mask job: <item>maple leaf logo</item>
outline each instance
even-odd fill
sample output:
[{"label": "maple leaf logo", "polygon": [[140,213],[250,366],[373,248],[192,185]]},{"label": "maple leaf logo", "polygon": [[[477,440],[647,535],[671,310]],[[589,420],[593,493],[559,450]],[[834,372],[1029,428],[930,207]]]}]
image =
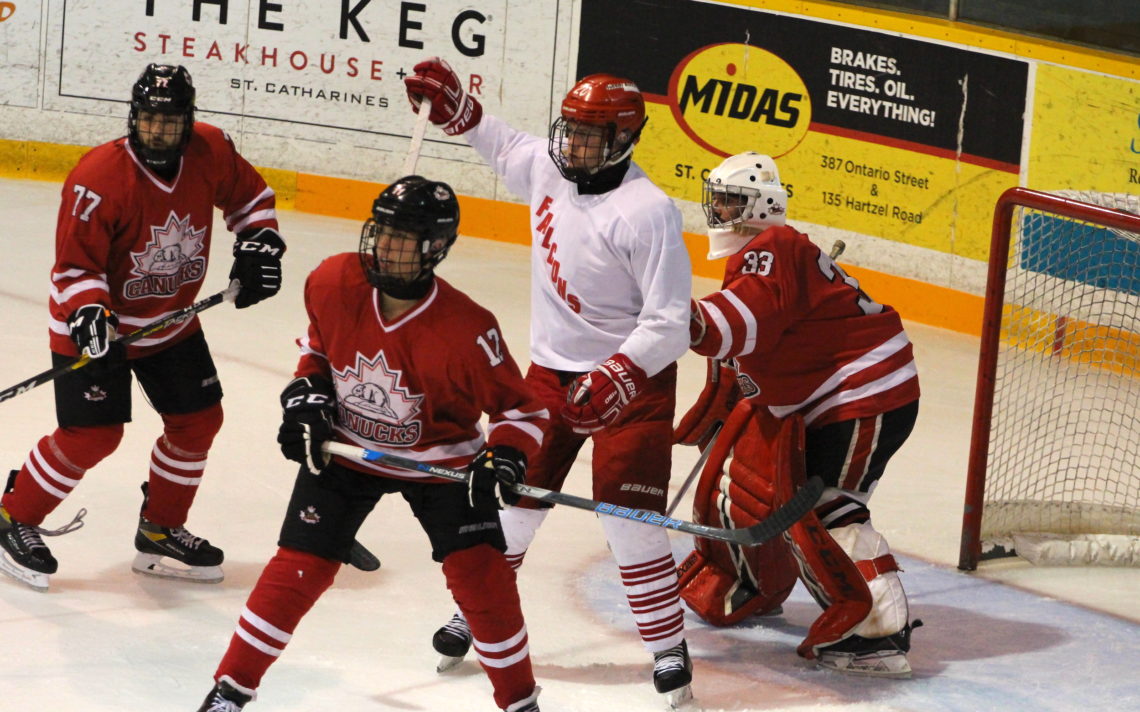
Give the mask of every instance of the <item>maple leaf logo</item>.
[{"label": "maple leaf logo", "polygon": [[190,214],[180,219],[172,210],[163,226],[150,226],[151,238],[141,252],[131,252],[133,263],[132,272],[139,277],[124,284],[124,296],[129,299],[139,299],[151,296],[166,296],[174,294],[180,290],[183,284],[202,280],[206,271],[206,259],[203,255],[206,227],[195,229],[190,223]]},{"label": "maple leaf logo", "polygon": [[190,215],[180,218],[172,210],[163,226],[151,226],[151,239],[141,253],[131,253],[135,263],[134,273],[141,275],[174,275],[181,271],[186,263],[193,261],[202,252],[206,228],[196,229],[190,225]]},{"label": "maple leaf logo", "polygon": [[392,369],[387,365],[384,353],[380,352],[370,360],[358,353],[356,365],[333,373],[338,394],[338,400],[342,406],[365,417],[395,424],[407,423],[419,413],[424,396],[412,394],[406,387],[400,384],[402,371]]}]

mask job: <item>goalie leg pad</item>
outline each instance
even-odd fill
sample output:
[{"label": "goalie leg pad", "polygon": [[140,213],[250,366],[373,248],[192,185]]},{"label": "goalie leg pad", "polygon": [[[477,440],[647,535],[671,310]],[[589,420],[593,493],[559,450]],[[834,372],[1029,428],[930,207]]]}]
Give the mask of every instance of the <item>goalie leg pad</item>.
[{"label": "goalie leg pad", "polygon": [[[781,449],[795,448],[795,429],[803,427],[799,420],[779,421],[743,402],[735,408],[726,423],[701,474],[694,500],[694,520],[714,526],[747,527],[763,519],[778,505],[775,498],[776,463],[782,461],[777,455]],[[795,586],[797,569],[787,542],[778,538],[755,547],[741,547],[722,542],[697,538],[695,551],[681,565],[681,596],[694,612],[713,625],[732,625],[751,615],[760,615],[777,610]]]},{"label": "goalie leg pad", "polygon": [[825,610],[812,625],[806,638],[797,648],[797,653],[805,658],[814,659],[820,647],[833,644],[852,634],[854,629],[865,619],[872,609],[871,592],[860,570],[824,527],[815,512],[810,512],[788,530],[787,534],[800,569],[800,576],[811,594]]},{"label": "goalie leg pad", "polygon": [[865,638],[882,638],[897,633],[905,627],[909,619],[907,598],[898,574],[899,568],[885,540],[868,521],[831,530],[831,536],[855,563],[868,585],[872,601],[872,607],[867,617],[854,628],[852,633]]}]

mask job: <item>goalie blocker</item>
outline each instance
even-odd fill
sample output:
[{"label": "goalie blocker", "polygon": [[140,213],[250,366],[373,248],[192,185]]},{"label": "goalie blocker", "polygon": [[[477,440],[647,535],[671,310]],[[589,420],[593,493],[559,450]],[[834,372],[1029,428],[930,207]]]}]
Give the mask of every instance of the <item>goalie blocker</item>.
[{"label": "goalie blocker", "polygon": [[[812,474],[822,474],[829,485],[816,508],[793,525],[784,536],[750,548],[716,540],[696,539],[695,548],[679,567],[681,597],[692,610],[709,623],[719,626],[733,625],[750,616],[777,613],[799,577],[824,610],[796,651],[823,666],[848,672],[893,677],[907,677],[911,673],[905,655],[909,647],[910,626],[896,561],[869,522],[866,509],[857,499],[858,493],[836,489],[839,468],[823,467],[833,472],[819,472],[820,462],[813,462]],[[746,527],[765,519],[806,481],[805,427],[798,414],[780,420],[744,402],[731,412],[704,468],[694,498],[694,520],[710,526]],[[882,466],[906,436],[913,422],[914,410],[906,408],[885,415],[894,427],[882,431],[883,441],[875,450]],[[813,460],[829,460],[820,454],[837,448],[820,449],[816,441]]]}]

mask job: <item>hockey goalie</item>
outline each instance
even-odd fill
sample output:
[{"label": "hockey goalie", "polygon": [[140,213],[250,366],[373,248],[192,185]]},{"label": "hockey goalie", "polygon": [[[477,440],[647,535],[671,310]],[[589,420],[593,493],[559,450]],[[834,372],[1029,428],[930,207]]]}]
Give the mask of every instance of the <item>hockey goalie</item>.
[{"label": "hockey goalie", "polygon": [[883,537],[872,525],[868,501],[890,458],[909,436],[917,416],[919,389],[912,349],[896,310],[874,301],[821,249],[785,223],[787,197],[771,157],[749,152],[728,158],[708,175],[702,201],[709,227],[710,259],[727,257],[722,289],[691,304],[691,350],[710,359],[706,388],[675,430],[675,442],[713,448],[700,476],[694,502],[694,519],[714,527],[748,527],[788,500],[807,476],[819,476],[827,486],[813,510],[780,538],[750,549],[702,539],[680,568],[682,597],[693,611],[713,625],[730,625],[751,615],[776,614],[799,578],[823,609],[796,652],[823,667],[854,674],[906,677],[912,672],[907,658],[912,627],[897,563]]}]

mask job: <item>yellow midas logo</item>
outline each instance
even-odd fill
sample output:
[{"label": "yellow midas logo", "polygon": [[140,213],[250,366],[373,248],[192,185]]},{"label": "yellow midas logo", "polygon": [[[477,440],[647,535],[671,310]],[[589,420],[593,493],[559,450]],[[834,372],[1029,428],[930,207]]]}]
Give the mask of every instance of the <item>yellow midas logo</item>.
[{"label": "yellow midas logo", "polygon": [[681,127],[691,139],[709,151],[725,157],[750,150],[762,151],[776,158],[791,151],[806,135],[811,119],[811,102],[806,86],[795,70],[779,57],[765,50],[742,44],[718,44],[701,48],[681,61],[673,72],[669,91],[675,117]]}]

